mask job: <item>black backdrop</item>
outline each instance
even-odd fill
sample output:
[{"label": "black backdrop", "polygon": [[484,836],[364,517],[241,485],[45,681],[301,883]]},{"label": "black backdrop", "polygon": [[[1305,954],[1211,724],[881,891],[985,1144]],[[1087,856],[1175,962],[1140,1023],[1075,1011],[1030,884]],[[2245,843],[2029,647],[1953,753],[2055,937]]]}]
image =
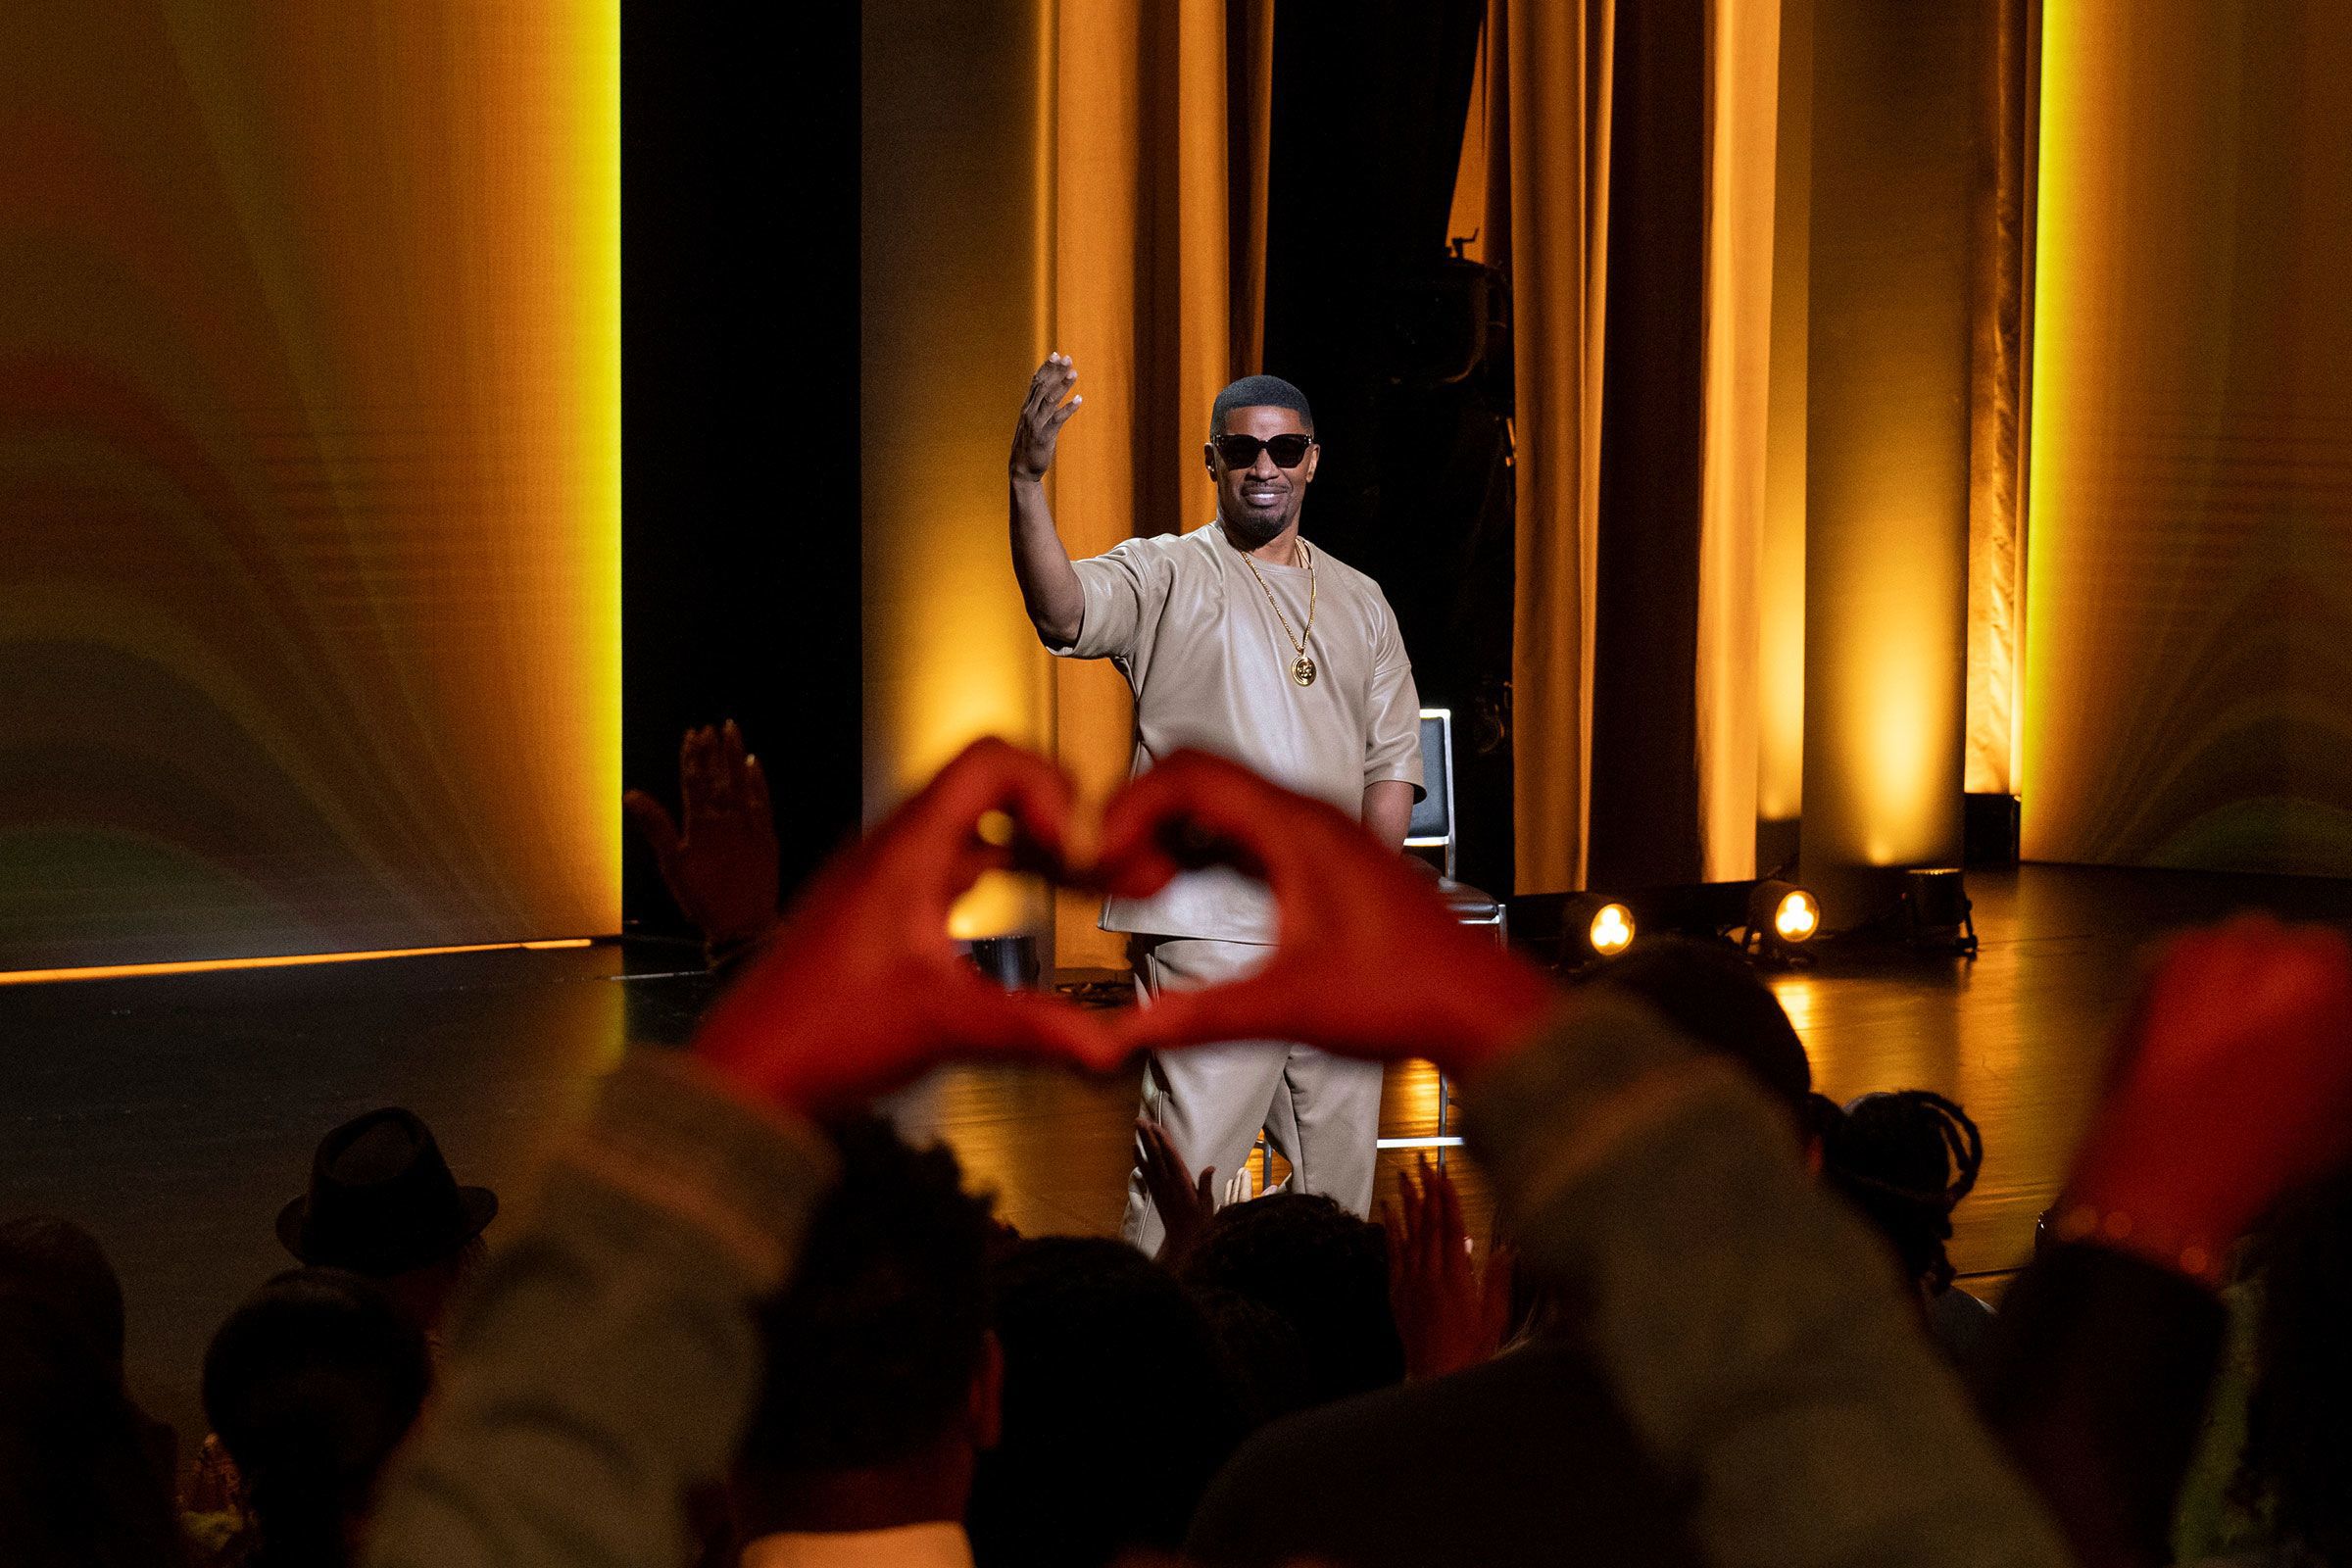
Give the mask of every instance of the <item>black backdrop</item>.
[{"label": "black backdrop", "polygon": [[[856,7],[719,7],[666,0],[625,0],[622,21],[623,757],[626,781],[674,801],[676,742],[687,725],[734,715],[768,771],[779,818],[788,890],[858,823],[861,779],[858,461],[858,15]],[[624,917],[634,931],[682,930],[646,851],[632,842],[624,865]]]},{"label": "black backdrop", "polygon": [[1447,221],[1477,57],[1484,0],[1363,0],[1363,4],[1278,7],[1274,47],[1264,368],[1298,382],[1313,402],[1324,453],[1305,524],[1313,537],[1380,582],[1396,612],[1424,704],[1454,710],[1460,877],[1498,895],[1510,893],[1513,869],[1511,761],[1508,734],[1514,527],[1508,430],[1513,392],[1507,279],[1499,271],[1449,259]]}]

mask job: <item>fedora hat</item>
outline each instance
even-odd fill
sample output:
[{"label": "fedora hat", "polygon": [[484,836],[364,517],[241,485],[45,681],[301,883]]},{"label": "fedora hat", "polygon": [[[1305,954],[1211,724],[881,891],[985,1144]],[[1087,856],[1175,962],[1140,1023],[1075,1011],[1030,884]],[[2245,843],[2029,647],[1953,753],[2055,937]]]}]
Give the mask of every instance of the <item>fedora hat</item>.
[{"label": "fedora hat", "polygon": [[498,1211],[497,1194],[486,1188],[458,1186],[425,1121],[403,1107],[386,1107],[363,1114],[331,1130],[317,1147],[308,1193],[288,1202],[277,1215],[276,1234],[289,1252],[306,1264],[339,1267],[377,1278],[397,1274],[442,1259],[480,1233]]}]

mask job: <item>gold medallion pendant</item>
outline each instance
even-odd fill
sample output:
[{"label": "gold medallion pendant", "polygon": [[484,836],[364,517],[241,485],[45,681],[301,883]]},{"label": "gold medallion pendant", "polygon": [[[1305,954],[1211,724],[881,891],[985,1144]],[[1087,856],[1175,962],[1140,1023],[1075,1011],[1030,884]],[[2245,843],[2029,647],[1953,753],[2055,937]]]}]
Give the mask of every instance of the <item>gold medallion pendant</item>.
[{"label": "gold medallion pendant", "polygon": [[1311,686],[1317,677],[1317,666],[1306,651],[1316,609],[1316,587],[1313,559],[1304,542],[1297,541],[1298,558],[1304,564],[1308,578],[1308,609],[1305,622],[1298,633],[1293,633],[1281,609],[1248,552],[1242,552],[1241,559],[1259,587],[1267,605],[1298,657],[1289,669],[1295,683],[1302,688]]}]

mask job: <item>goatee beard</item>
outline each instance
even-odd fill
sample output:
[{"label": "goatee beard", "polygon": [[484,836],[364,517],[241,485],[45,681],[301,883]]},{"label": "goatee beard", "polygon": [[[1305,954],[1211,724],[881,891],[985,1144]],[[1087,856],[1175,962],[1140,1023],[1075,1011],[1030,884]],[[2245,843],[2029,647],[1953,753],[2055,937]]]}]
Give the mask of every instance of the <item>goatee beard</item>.
[{"label": "goatee beard", "polygon": [[1269,543],[1281,534],[1292,520],[1287,510],[1263,521],[1246,514],[1239,519],[1228,514],[1221,514],[1221,518],[1228,532],[1236,541],[1252,550]]}]

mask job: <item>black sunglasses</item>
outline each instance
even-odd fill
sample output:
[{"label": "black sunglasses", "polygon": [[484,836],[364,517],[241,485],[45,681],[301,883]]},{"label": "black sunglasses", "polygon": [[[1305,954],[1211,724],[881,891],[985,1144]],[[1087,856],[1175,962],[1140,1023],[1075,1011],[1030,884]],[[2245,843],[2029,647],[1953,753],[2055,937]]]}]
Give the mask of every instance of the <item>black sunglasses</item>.
[{"label": "black sunglasses", "polygon": [[1316,443],[1311,435],[1299,433],[1286,433],[1264,440],[1247,434],[1232,433],[1213,436],[1209,444],[1230,468],[1241,469],[1253,466],[1261,450],[1269,452],[1278,467],[1288,469],[1298,466]]}]

